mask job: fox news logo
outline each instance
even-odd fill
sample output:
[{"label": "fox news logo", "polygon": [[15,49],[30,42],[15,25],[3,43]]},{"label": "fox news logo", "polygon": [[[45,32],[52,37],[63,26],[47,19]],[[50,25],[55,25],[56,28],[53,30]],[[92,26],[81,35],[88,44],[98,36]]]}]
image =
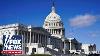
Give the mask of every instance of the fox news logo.
[{"label": "fox news logo", "polygon": [[22,37],[17,35],[9,36],[11,35],[5,36],[7,35],[3,35],[3,54],[22,54],[22,44],[23,40],[22,42]]}]

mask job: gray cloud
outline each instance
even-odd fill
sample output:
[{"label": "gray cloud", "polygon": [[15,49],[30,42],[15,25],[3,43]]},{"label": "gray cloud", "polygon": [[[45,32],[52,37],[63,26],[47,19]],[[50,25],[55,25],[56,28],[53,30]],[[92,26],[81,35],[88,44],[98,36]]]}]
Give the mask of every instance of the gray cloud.
[{"label": "gray cloud", "polygon": [[98,16],[90,15],[91,14],[86,14],[84,15],[78,15],[73,18],[72,18],[69,20],[70,24],[70,26],[75,27],[84,27],[89,26],[93,24],[97,21]]}]

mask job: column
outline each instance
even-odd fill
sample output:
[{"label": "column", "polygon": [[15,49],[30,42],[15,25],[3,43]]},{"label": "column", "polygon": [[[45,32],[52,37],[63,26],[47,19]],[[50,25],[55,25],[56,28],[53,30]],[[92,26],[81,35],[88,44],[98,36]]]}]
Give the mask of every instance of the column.
[{"label": "column", "polygon": [[51,34],[51,30],[50,28],[50,32]]},{"label": "column", "polygon": [[44,43],[42,42],[43,40],[42,39],[43,37],[41,33],[41,43]]},{"label": "column", "polygon": [[71,40],[69,41],[70,43],[70,52],[71,50]]},{"label": "column", "polygon": [[27,43],[26,39],[27,41],[27,39],[25,35],[25,32],[23,30],[23,36],[25,39],[25,43]]},{"label": "column", "polygon": [[27,42],[28,44],[29,37],[28,36],[28,32],[25,33],[27,33],[26,37],[27,35]]},{"label": "column", "polygon": [[22,35],[23,41],[23,47],[22,45],[23,49],[23,52],[24,50],[23,54],[26,54],[25,48],[26,44],[26,40],[24,39],[26,39],[24,31],[22,31]]},{"label": "column", "polygon": [[38,44],[39,42],[39,33],[38,35]]},{"label": "column", "polygon": [[48,43],[50,46],[50,35],[48,38]]},{"label": "column", "polygon": [[57,28],[57,34],[59,34],[59,30]]},{"label": "column", "polygon": [[53,30],[53,35],[54,33],[54,28]]},{"label": "column", "polygon": [[17,35],[19,35],[19,29],[17,29]]},{"label": "column", "polygon": [[34,43],[34,31],[33,33],[31,42]]},{"label": "column", "polygon": [[48,32],[50,32],[50,29],[48,29]]},{"label": "column", "polygon": [[45,35],[45,45],[46,47],[47,39],[46,40],[47,36]]},{"label": "column", "polygon": [[60,34],[62,35],[62,28]]},{"label": "column", "polygon": [[56,35],[57,33],[57,28],[56,30]]},{"label": "column", "polygon": [[66,54],[66,49],[65,45],[66,47],[65,39],[65,37],[63,43],[64,41],[64,54]]},{"label": "column", "polygon": [[30,41],[29,41],[31,45],[31,30],[30,32]]},{"label": "column", "polygon": [[43,45],[44,47],[45,41],[45,37],[46,36],[42,35]]},{"label": "column", "polygon": [[51,32],[52,35],[53,33],[53,29],[51,29],[52,34]]},{"label": "column", "polygon": [[42,42],[41,39],[41,33],[40,36],[40,44]]},{"label": "column", "polygon": [[36,43],[36,34],[34,32],[34,43]]}]

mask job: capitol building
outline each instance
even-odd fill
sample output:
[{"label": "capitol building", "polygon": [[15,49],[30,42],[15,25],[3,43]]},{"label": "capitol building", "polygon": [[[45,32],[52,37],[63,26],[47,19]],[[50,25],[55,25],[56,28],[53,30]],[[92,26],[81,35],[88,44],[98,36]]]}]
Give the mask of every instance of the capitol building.
[{"label": "capitol building", "polygon": [[23,49],[24,53],[22,54],[31,55],[32,53],[37,54],[44,54],[57,55],[70,54],[68,53],[79,54],[89,54],[96,53],[96,45],[94,44],[83,44],[81,43],[76,39],[74,37],[70,38],[65,36],[65,30],[64,25],[61,19],[60,15],[57,14],[54,4],[51,9],[51,12],[50,13],[46,18],[44,22],[43,27],[35,27],[30,25],[26,25],[18,23],[11,24],[5,25],[1,25],[0,28],[0,42],[2,45],[3,41],[2,42],[3,37],[1,36],[6,35],[11,35],[9,36],[16,35],[20,35],[24,37],[23,45]]}]

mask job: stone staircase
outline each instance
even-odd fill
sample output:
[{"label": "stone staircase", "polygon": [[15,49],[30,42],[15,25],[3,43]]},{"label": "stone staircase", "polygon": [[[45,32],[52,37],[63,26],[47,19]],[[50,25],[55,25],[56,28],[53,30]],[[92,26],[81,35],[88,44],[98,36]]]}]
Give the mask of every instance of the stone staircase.
[{"label": "stone staircase", "polygon": [[48,54],[57,55],[62,55],[64,54],[59,51],[56,51],[47,47],[46,46],[47,50],[47,54],[50,53]]}]

